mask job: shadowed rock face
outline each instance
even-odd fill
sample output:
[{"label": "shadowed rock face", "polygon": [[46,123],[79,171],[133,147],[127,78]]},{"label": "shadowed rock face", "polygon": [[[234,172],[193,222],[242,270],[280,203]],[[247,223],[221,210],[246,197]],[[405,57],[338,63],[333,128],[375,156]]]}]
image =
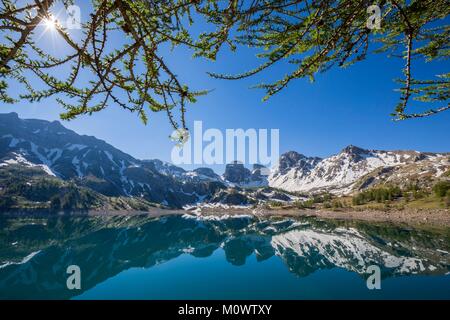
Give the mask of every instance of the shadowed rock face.
[{"label": "shadowed rock face", "polygon": [[256,202],[245,194],[240,193],[233,190],[227,189],[229,190],[222,190],[218,192],[210,199],[210,203],[217,203],[235,206],[241,206],[253,204]]},{"label": "shadowed rock face", "polygon": [[321,159],[316,157],[307,157],[301,154],[294,151],[290,151],[280,156],[278,170],[280,174],[285,174],[293,167],[303,170],[305,174],[309,172]]},{"label": "shadowed rock face", "polygon": [[226,168],[224,174],[224,179],[233,183],[239,184],[243,184],[249,181],[251,176],[251,172],[249,169],[245,168],[243,164],[236,161],[236,162],[231,163],[226,165]]},{"label": "shadowed rock face", "polygon": [[360,159],[361,159],[365,156],[366,156],[370,155],[370,151],[353,145],[349,145],[341,151],[341,153],[345,153],[357,160]]},{"label": "shadowed rock face", "polygon": [[197,168],[192,171],[200,175],[204,175],[203,176],[218,180],[220,179],[220,176],[215,173],[211,168],[205,168],[201,167],[203,168]]},{"label": "shadowed rock face", "polygon": [[76,293],[65,288],[66,266],[73,264],[79,265],[83,273],[84,284],[82,292],[130,268],[149,268],[176,258],[184,253],[197,257],[209,257],[216,249],[224,250],[226,261],[236,266],[245,265],[249,256],[254,255],[259,263],[274,256],[281,259],[289,271],[303,278],[321,269],[341,268],[363,275],[369,265],[375,264],[381,267],[383,277],[401,276],[413,274],[446,274],[450,269],[450,259],[448,255],[450,240],[447,232],[417,230],[391,225],[355,222],[326,222],[314,219],[290,220],[264,220],[243,216],[227,218],[213,217],[200,218],[189,216],[170,216],[159,218],[152,218],[146,216],[112,217],[71,218],[67,217],[27,220],[0,218],[1,231],[0,236],[0,298],[69,298]]},{"label": "shadowed rock face", "polygon": [[269,169],[262,165],[258,164],[253,164],[253,167],[251,171],[242,164],[235,160],[234,162],[226,165],[225,171],[223,175],[223,180],[231,183],[239,187],[249,188],[262,187],[266,187],[268,184],[267,177],[270,173],[270,169]]}]

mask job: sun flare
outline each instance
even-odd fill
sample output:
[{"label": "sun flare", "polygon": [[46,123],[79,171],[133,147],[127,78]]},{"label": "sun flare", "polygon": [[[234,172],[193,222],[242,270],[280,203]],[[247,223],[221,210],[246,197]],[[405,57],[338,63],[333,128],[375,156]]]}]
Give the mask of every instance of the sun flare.
[{"label": "sun flare", "polygon": [[45,24],[46,29],[52,31],[56,29],[57,21],[54,16],[50,16],[44,19],[43,20],[44,26]]}]

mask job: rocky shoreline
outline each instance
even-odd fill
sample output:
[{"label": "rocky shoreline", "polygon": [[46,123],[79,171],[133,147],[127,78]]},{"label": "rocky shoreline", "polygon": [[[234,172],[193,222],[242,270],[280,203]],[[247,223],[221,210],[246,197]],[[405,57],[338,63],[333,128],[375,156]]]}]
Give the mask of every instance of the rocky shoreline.
[{"label": "rocky shoreline", "polygon": [[379,211],[374,210],[360,211],[328,211],[320,210],[309,213],[310,212],[304,214],[308,216],[314,216],[322,218],[335,219],[360,220],[378,222],[392,222],[399,223],[422,224],[429,224],[450,227],[450,212],[447,208],[442,210],[438,209],[424,210],[407,209],[405,210]]},{"label": "rocky shoreline", "polygon": [[315,217],[327,219],[350,220],[359,220],[377,222],[381,222],[404,223],[418,225],[432,225],[444,227],[450,227],[450,209],[418,209],[388,210],[384,211],[380,210],[364,210],[360,211],[356,210],[322,210],[306,209],[302,210],[296,209],[264,209],[260,208],[256,209],[228,208],[226,209],[218,208],[203,208],[195,212],[196,215],[206,216],[223,215],[238,215],[247,214],[262,217]]},{"label": "rocky shoreline", "polygon": [[360,210],[362,211],[347,209],[343,210],[287,209],[275,209],[232,207],[225,208],[221,207],[214,208],[199,208],[188,210],[178,210],[155,208],[149,211],[106,210],[95,210],[75,212],[68,212],[28,211],[4,212],[0,214],[0,216],[17,217],[38,216],[120,216],[147,215],[153,217],[158,217],[168,215],[182,215],[186,214],[194,216],[213,217],[221,217],[241,215],[249,215],[259,217],[315,217],[323,219],[348,220],[359,220],[371,222],[382,222],[403,223],[417,225],[430,225],[444,227],[450,227],[450,209],[418,209],[388,210],[384,211],[380,210]]}]

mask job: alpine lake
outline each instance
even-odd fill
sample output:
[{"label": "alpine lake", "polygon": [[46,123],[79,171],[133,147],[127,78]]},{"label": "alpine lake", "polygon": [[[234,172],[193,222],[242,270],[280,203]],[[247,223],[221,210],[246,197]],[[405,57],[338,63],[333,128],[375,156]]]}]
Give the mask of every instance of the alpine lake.
[{"label": "alpine lake", "polygon": [[[34,217],[0,217],[0,299],[450,299],[450,228],[399,224],[311,218],[261,217],[246,215],[200,217],[186,214],[154,217],[146,215],[116,216],[78,216],[70,215]],[[379,269],[379,288],[368,288],[371,266]]]}]

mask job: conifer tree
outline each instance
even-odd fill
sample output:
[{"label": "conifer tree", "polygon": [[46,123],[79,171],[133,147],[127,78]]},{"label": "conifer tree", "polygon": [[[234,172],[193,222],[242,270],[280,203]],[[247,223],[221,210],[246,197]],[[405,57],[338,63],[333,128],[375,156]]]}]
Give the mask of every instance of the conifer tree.
[{"label": "conifer tree", "polygon": [[[198,96],[206,94],[205,90],[196,91],[180,79],[160,51],[168,45],[175,47],[182,46],[188,48],[195,57],[215,60],[219,51],[225,47],[236,50],[243,46],[248,46],[258,51],[257,58],[261,60],[260,66],[237,75],[209,73],[212,77],[234,80],[252,76],[285,61],[292,66],[291,72],[281,76],[277,82],[257,84],[266,92],[265,100],[281,91],[296,79],[308,78],[313,80],[317,73],[326,71],[335,66],[344,67],[363,60],[371,53],[404,59],[403,78],[399,79],[399,102],[394,108],[393,117],[397,120],[429,116],[449,109],[450,82],[448,69],[432,79],[415,79],[414,74],[414,62],[420,61],[445,63],[449,56],[450,27],[446,24],[450,9],[448,0],[380,0],[376,2],[365,0],[90,0],[88,21],[82,21],[82,38],[77,40],[69,30],[52,16],[52,11],[58,4],[68,8],[74,4],[74,0],[30,0],[26,1],[0,0],[0,101],[12,103],[20,99],[35,101],[54,96],[66,111],[60,115],[64,119],[72,119],[81,114],[92,114],[113,104],[137,113],[146,124],[149,112],[165,111],[173,128],[186,128],[185,113],[187,104],[195,102]],[[60,45],[65,47],[68,53],[63,57],[41,47],[38,29],[44,23],[55,30]],[[381,11],[380,28],[369,28],[370,10],[375,3]],[[198,35],[191,31],[191,26],[200,22],[205,25],[205,32]],[[25,89],[17,96],[11,96],[8,89],[12,86]]]}]

